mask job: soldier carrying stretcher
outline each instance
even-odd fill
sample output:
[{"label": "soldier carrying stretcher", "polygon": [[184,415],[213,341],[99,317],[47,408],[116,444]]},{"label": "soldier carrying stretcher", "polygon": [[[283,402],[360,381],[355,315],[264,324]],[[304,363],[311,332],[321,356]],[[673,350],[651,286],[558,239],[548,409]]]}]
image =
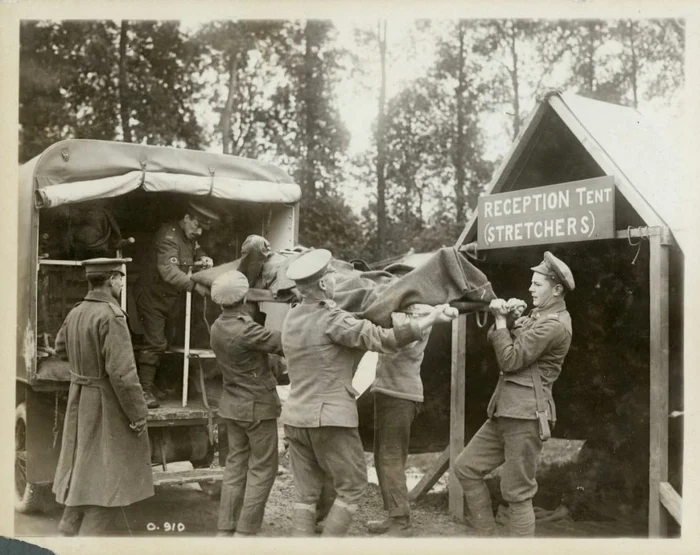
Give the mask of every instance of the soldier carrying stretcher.
[{"label": "soldier carrying stretcher", "polygon": [[334,304],[335,276],[329,265],[332,254],[323,248],[305,253],[288,266],[287,277],[295,281],[302,296],[302,302],[290,309],[283,324],[282,343],[288,366],[291,388],[283,413],[296,494],[293,516],[293,535],[314,535],[317,505],[327,475],[332,481],[336,497],[326,519],[323,536],[342,536],[347,532],[367,484],[367,476],[363,449],[359,434],[355,391],[351,382],[357,349],[391,352],[420,338],[435,322],[447,322],[457,317],[457,311],[445,305],[436,306],[427,316],[393,325],[393,329],[386,329],[357,318]]},{"label": "soldier carrying stretcher", "polygon": [[537,491],[536,471],[538,457],[556,419],[555,405],[552,396],[552,385],[559,375],[572,340],[571,320],[564,298],[575,286],[573,275],[567,265],[549,252],[545,252],[543,261],[533,268],[530,289],[534,308],[528,316],[520,317],[526,304],[518,299],[491,301],[490,309],[497,321],[487,333],[500,367],[498,383],[487,408],[488,418],[455,461],[452,470],[462,486],[472,518],[472,523],[478,534],[487,536],[496,534],[496,523],[493,515],[490,494],[483,477],[501,465],[501,491],[509,506],[510,536],[535,536],[535,518],[532,499]]}]

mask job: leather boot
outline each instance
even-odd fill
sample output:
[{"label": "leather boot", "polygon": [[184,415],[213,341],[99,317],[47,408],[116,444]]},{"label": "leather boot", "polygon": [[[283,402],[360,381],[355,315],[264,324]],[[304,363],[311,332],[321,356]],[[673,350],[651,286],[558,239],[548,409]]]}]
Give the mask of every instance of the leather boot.
[{"label": "leather boot", "polygon": [[144,397],[148,409],[155,408],[160,406],[158,401],[152,391],[157,370],[157,366],[141,362],[138,368],[138,377],[144,392]]},{"label": "leather boot", "polygon": [[534,537],[535,533],[535,518],[532,500],[514,503],[514,502],[509,503],[509,518],[510,536],[515,537]]},{"label": "leather boot", "polygon": [[397,516],[395,517],[391,517],[389,527],[385,534],[391,537],[411,537],[413,533],[412,525],[409,516]]},{"label": "leather boot", "polygon": [[147,408],[151,409],[160,407],[159,401],[158,401],[150,390],[144,390],[144,399],[146,403]]},{"label": "leather boot", "polygon": [[83,519],[84,514],[82,509],[78,507],[73,507],[65,506],[58,528],[59,534],[61,536],[71,537],[78,535],[79,530]]},{"label": "leather boot", "polygon": [[496,523],[494,518],[490,494],[486,484],[482,481],[465,492],[465,496],[471,516],[470,520],[472,525],[476,532],[477,536],[484,537],[494,536],[497,530]]},{"label": "leather boot", "polygon": [[336,537],[346,535],[351,523],[355,512],[346,504],[336,500],[330,510],[326,520],[322,535],[322,537]]},{"label": "leather boot", "polygon": [[388,517],[382,520],[376,520],[368,521],[366,524],[369,533],[374,534],[382,534],[386,533],[389,528],[391,524],[391,518]]},{"label": "leather boot", "polygon": [[308,504],[296,503],[294,506],[292,518],[292,537],[302,537],[313,536],[315,532],[316,520],[316,508],[315,504]]}]

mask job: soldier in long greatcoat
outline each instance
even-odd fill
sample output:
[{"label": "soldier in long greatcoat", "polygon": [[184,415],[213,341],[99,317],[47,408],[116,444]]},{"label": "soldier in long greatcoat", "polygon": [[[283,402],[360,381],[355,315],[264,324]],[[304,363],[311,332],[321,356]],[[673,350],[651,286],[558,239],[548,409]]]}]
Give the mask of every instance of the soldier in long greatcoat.
[{"label": "soldier in long greatcoat", "polygon": [[148,412],[137,374],[126,316],[117,301],[122,285],[124,259],[102,259],[83,261],[90,289],[84,300],[70,311],[57,335],[56,354],[70,362],[71,381],[64,424],[61,449],[53,487],[58,502],[66,506],[59,528],[61,535],[101,535],[119,515],[117,509],[154,495],[149,441],[146,431]]}]

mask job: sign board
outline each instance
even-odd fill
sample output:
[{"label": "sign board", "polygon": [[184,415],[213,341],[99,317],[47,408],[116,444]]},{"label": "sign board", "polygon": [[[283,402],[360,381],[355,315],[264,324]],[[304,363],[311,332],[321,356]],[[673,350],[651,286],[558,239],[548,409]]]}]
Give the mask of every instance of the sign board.
[{"label": "sign board", "polygon": [[611,175],[603,177],[484,196],[479,199],[478,210],[478,249],[488,249],[613,238],[615,234],[614,219],[614,179]]}]

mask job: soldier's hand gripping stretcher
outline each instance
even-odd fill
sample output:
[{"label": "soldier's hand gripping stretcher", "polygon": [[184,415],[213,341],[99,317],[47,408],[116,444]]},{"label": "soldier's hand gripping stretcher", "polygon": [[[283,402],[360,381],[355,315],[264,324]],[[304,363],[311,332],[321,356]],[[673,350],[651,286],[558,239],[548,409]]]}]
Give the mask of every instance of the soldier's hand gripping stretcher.
[{"label": "soldier's hand gripping stretcher", "polygon": [[415,324],[424,332],[431,328],[435,323],[445,323],[449,322],[457,317],[459,313],[458,309],[445,304],[441,304],[433,307],[428,305],[420,305],[416,304],[409,308],[406,312],[407,313],[416,315]]},{"label": "soldier's hand gripping stretcher", "polygon": [[509,300],[501,299],[495,299],[490,302],[489,309],[496,319],[505,318],[507,327],[510,328],[518,318],[520,318],[527,307],[527,303],[521,299],[511,298]]},{"label": "soldier's hand gripping stretcher", "polygon": [[[202,256],[195,262],[191,265],[191,269],[204,270],[211,268],[214,266],[213,260],[207,256]],[[196,283],[193,290],[199,294],[200,296],[204,297],[210,294],[209,289],[205,286],[199,283]],[[188,265],[182,264],[186,267]]]}]

